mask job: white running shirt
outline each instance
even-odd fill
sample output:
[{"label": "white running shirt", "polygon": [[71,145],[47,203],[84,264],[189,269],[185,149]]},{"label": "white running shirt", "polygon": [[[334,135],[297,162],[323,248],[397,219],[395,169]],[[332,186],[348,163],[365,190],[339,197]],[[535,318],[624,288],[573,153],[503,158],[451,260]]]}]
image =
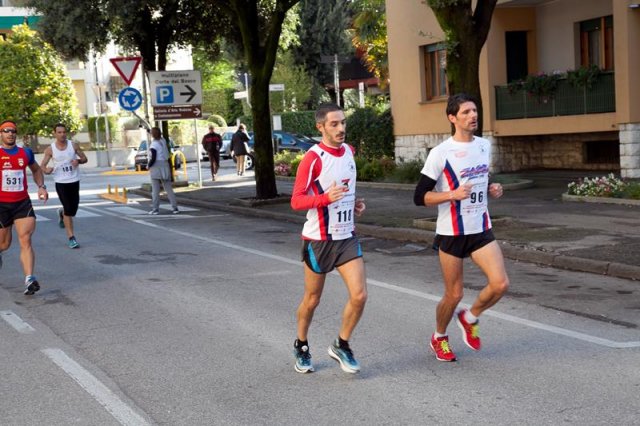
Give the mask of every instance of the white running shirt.
[{"label": "white running shirt", "polygon": [[[291,203],[295,210],[308,209],[307,218],[303,228],[302,235],[303,239],[328,241],[346,239],[355,235],[354,215],[356,183],[356,168],[352,148],[345,144],[336,149],[319,143],[308,150],[298,168]],[[344,196],[341,200],[331,203],[324,194],[334,182],[338,185],[347,188]]]},{"label": "white running shirt", "polygon": [[52,153],[52,158],[54,163],[53,178],[56,183],[72,183],[80,180],[79,169],[78,167],[73,167],[71,163],[77,156],[72,141],[67,140],[67,147],[63,150],[59,150],[56,146],[55,140],[51,145]]},{"label": "white running shirt", "polygon": [[491,229],[491,223],[487,207],[489,176],[490,154],[491,145],[489,141],[483,138],[476,137],[470,142],[457,142],[450,137],[430,151],[421,173],[436,181],[435,191],[440,192],[451,191],[466,183],[472,183],[473,187],[469,198],[459,201],[444,202],[438,205],[438,216],[436,228],[436,234],[452,236],[476,234]]}]

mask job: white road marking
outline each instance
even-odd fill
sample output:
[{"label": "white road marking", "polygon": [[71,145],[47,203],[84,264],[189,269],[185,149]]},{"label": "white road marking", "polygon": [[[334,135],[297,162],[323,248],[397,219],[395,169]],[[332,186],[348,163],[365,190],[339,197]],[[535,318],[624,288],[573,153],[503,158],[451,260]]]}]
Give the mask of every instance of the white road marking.
[{"label": "white road marking", "polygon": [[55,348],[41,349],[45,355],[65,372],[100,404],[121,424],[125,426],[144,425],[149,425],[149,423],[133,409],[125,403],[106,386],[102,383],[88,371],[70,357],[62,350]]},{"label": "white road marking", "polygon": [[[544,330],[553,333],[599,345],[612,348],[635,348],[640,347],[640,341],[618,342],[542,323],[491,310],[484,312],[484,315],[492,316],[497,318],[524,326]],[[245,247],[215,239],[178,230],[165,228],[159,225],[141,220],[127,217],[121,218],[146,226],[159,229],[213,244],[290,264],[300,266],[300,261],[272,254],[251,248]],[[367,283],[374,286],[436,302],[440,302],[441,296],[410,289],[376,280],[367,277]],[[339,276],[336,270],[331,273]]]},{"label": "white road marking", "polygon": [[35,331],[35,329],[13,312],[9,310],[0,311],[0,316],[10,325],[17,331],[24,334],[31,333]]}]

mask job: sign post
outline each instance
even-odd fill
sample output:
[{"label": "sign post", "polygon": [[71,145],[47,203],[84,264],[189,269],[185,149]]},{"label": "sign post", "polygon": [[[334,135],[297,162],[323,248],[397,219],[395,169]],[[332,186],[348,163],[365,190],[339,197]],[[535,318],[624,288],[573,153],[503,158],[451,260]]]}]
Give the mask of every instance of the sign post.
[{"label": "sign post", "polygon": [[196,154],[199,186],[202,187],[202,177],[199,144],[196,119],[202,118],[202,91],[201,74],[199,70],[165,71],[148,71],[151,96],[151,104],[154,108],[154,119],[158,121],[192,119],[194,120],[195,134],[195,150]]}]

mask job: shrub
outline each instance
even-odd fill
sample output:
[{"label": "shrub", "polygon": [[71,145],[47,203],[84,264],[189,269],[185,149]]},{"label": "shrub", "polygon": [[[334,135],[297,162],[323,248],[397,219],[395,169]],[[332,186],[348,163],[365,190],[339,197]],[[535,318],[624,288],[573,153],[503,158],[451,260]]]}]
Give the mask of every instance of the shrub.
[{"label": "shrub", "polygon": [[295,153],[288,151],[282,151],[284,152],[277,153],[274,157],[274,166],[275,174],[279,176],[295,176],[297,172],[297,169],[301,161],[304,156],[304,153]]},{"label": "shrub", "polygon": [[298,111],[296,112],[285,112],[281,113],[282,126],[282,130],[293,133],[298,133],[310,136],[318,136],[320,135],[315,126],[315,111]]},{"label": "shrub", "polygon": [[368,107],[356,109],[347,119],[347,142],[354,145],[359,156],[370,158],[379,158],[386,156],[390,158],[394,158],[394,148],[393,121],[390,109],[380,112],[374,108]]},{"label": "shrub", "polygon": [[393,172],[390,180],[400,183],[417,183],[420,178],[420,174],[424,164],[424,161],[420,160],[413,160],[406,162],[402,161],[398,164]]},{"label": "shrub", "polygon": [[216,114],[212,114],[208,119],[209,122],[214,124],[215,127],[225,128],[227,127],[227,123],[225,119],[221,116]]}]

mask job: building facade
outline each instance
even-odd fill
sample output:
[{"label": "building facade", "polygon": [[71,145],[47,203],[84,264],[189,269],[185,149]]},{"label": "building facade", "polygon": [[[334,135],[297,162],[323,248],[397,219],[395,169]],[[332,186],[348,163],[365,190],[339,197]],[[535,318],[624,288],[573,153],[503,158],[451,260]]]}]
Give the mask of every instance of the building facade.
[{"label": "building facade", "polygon": [[[544,168],[557,169],[614,170],[628,178],[640,178],[640,79],[636,78],[640,73],[640,4],[633,0],[499,0],[493,16],[491,29],[480,58],[480,83],[484,110],[483,133],[494,145],[493,172],[504,172]],[[396,158],[408,159],[425,158],[428,151],[451,134],[445,114],[447,94],[446,81],[446,50],[443,33],[432,11],[420,0],[386,1],[392,108],[395,128]],[[538,75],[541,79],[554,77],[555,90],[549,95],[537,95],[514,83],[529,75]],[[582,69],[583,74],[590,65],[600,69],[591,83],[580,85],[566,76],[567,71]]]}]

